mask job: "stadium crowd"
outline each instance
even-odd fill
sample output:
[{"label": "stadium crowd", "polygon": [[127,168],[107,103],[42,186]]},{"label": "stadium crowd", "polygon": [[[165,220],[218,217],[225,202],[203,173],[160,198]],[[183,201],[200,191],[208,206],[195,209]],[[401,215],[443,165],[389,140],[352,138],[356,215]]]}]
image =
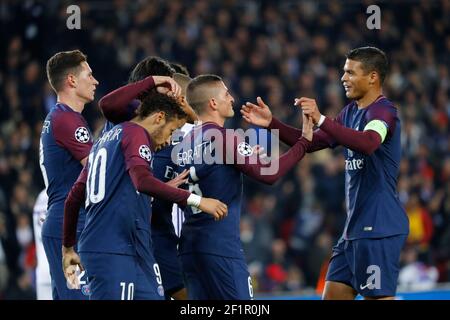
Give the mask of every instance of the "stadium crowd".
[{"label": "stadium crowd", "polygon": [[[45,61],[57,51],[79,49],[86,53],[95,77],[99,80],[95,102],[87,106],[84,115],[93,130],[99,130],[104,121],[96,103],[103,95],[126,82],[130,71],[138,61],[152,54],[186,66],[192,76],[207,73],[221,74],[234,96],[236,110],[247,101],[255,101],[260,94],[278,118],[294,126],[300,126],[300,111],[293,106],[294,97],[303,96],[316,98],[321,112],[334,117],[347,102],[340,81],[345,54],[352,48],[365,45],[374,45],[385,51],[390,61],[390,74],[386,80],[384,94],[396,104],[401,114],[403,156],[397,190],[410,220],[410,233],[402,259],[403,271],[416,270],[413,277],[400,273],[400,284],[405,288],[416,288],[416,282],[426,278],[431,284],[450,281],[450,138],[449,129],[450,107],[450,1],[381,1],[381,30],[369,30],[366,26],[368,2],[308,1],[159,1],[76,1],[81,9],[81,30],[69,30],[66,26],[68,1],[7,1],[0,4],[0,188],[0,299],[35,298],[34,271],[36,264],[32,219],[32,209],[37,195],[44,186],[39,166],[39,139],[43,118],[57,100],[46,79]],[[309,155],[289,174],[274,186],[268,187],[246,178],[241,236],[257,293],[296,292],[310,288],[320,290],[332,246],[340,236],[345,222],[344,183],[344,161],[341,148]],[[234,118],[226,126],[249,128],[237,111]]]}]

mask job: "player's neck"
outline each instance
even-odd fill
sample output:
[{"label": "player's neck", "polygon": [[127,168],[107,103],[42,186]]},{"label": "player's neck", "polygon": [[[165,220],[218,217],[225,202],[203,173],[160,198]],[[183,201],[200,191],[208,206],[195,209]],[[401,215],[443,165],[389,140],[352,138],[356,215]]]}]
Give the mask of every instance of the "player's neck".
[{"label": "player's neck", "polygon": [[370,105],[381,95],[382,95],[382,89],[380,88],[377,89],[368,91],[361,99],[356,100],[357,105],[359,109],[365,108]]},{"label": "player's neck", "polygon": [[74,97],[69,94],[65,92],[59,92],[57,96],[57,102],[62,103],[68,106],[75,111],[80,113],[84,110],[85,102],[80,100],[78,97]]},{"label": "player's neck", "polygon": [[222,127],[224,127],[225,119],[219,116],[213,115],[202,115],[198,117],[199,119],[202,123],[207,122],[213,122],[217,124]]}]

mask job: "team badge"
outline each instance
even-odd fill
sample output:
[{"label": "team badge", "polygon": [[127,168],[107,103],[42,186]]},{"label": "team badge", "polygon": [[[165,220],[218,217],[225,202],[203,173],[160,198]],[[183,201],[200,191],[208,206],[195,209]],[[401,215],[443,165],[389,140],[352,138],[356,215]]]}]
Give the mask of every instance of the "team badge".
[{"label": "team badge", "polygon": [[253,154],[253,149],[249,144],[245,142],[242,142],[238,145],[237,150],[239,153],[240,154],[245,157],[250,156]]},{"label": "team badge", "polygon": [[78,127],[75,132],[75,137],[77,141],[81,143],[85,143],[89,142],[90,138],[90,134],[86,127]]},{"label": "team badge", "polygon": [[91,294],[90,286],[88,283],[87,285],[83,285],[81,288],[81,290],[82,294],[86,296],[90,296]]},{"label": "team badge", "polygon": [[145,160],[149,162],[150,162],[151,158],[151,153],[150,148],[146,145],[141,145],[139,148],[139,155]]}]

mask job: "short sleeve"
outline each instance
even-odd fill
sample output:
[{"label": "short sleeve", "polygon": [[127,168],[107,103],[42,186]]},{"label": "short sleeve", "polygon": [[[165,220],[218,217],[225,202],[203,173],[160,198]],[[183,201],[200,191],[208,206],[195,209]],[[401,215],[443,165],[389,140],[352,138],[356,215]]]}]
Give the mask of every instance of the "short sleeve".
[{"label": "short sleeve", "polygon": [[387,133],[392,136],[395,132],[396,118],[397,117],[396,113],[396,109],[392,105],[382,104],[378,104],[368,109],[366,116],[366,122],[367,124],[365,130],[373,130],[379,133],[385,128],[387,129]]},{"label": "short sleeve", "polygon": [[223,140],[224,144],[223,149],[225,152],[225,158],[226,163],[230,163],[238,167],[241,165],[257,164],[261,164],[261,158],[255,150],[254,146],[251,145],[246,141],[244,136],[237,131],[230,129],[222,130],[223,134]]},{"label": "short sleeve", "polygon": [[52,120],[52,128],[54,137],[57,144],[68,150],[73,157],[78,161],[80,161],[88,156],[93,144],[92,135],[88,126],[81,114],[74,112],[60,112],[55,114]]},{"label": "short sleeve", "polygon": [[152,152],[150,148],[151,144],[150,138],[144,129],[136,125],[124,125],[123,129],[121,145],[125,160],[126,170],[136,166],[149,166],[152,159]]}]

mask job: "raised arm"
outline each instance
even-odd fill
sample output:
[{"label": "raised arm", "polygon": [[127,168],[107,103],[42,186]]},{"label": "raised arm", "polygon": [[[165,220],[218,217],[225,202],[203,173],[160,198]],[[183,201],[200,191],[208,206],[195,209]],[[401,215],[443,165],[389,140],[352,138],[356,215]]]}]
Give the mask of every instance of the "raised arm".
[{"label": "raised arm", "polygon": [[[257,104],[255,104],[248,102],[241,107],[241,113],[244,119],[249,123],[263,127],[275,132],[274,130],[278,130],[278,135],[281,141],[290,146],[294,146],[297,141],[302,137],[302,130],[295,128],[284,123],[273,116],[267,104],[265,104],[261,97],[257,97]],[[333,146],[332,138],[327,134],[320,130],[316,130],[314,133],[313,139],[307,150],[308,153],[316,151]]]},{"label": "raised arm", "polygon": [[285,124],[274,117],[268,105],[263,101],[261,97],[257,97],[257,104],[249,102],[242,106],[241,113],[244,119],[251,124],[259,126],[271,130],[275,129],[279,130],[279,139],[290,146],[293,146],[302,136],[302,131],[298,129]]},{"label": "raised arm", "polygon": [[[285,153],[278,158],[278,159],[263,163],[257,154],[252,151],[250,146],[240,137],[235,135],[230,142],[230,138],[224,139],[225,143],[224,148],[227,157],[233,157],[233,165],[242,172],[248,176],[255,179],[260,182],[267,184],[273,184],[283,176],[301,160],[305,154],[307,149],[310,145],[312,138],[312,121],[305,118],[304,116],[303,136],[299,138],[295,144]],[[249,152],[242,152],[243,149]]]},{"label": "raised arm", "polygon": [[392,106],[384,105],[374,105],[367,111],[366,118],[367,126],[361,131],[348,128],[337,121],[332,120],[320,114],[316,103],[314,99],[302,98],[298,100],[305,114],[309,114],[321,129],[334,139],[338,143],[358,152],[368,155],[372,154],[384,141],[388,133],[392,135],[395,130],[396,109]]},{"label": "raised arm", "polygon": [[218,200],[201,197],[184,190],[176,188],[157,179],[151,172],[149,164],[150,158],[144,157],[142,152],[139,151],[143,148],[149,149],[150,142],[145,135],[142,135],[141,129],[126,127],[124,130],[121,145],[125,160],[126,168],[137,191],[144,193],[153,197],[176,203],[183,206],[188,205],[197,207],[201,210],[212,215],[217,220],[224,218],[227,214],[227,206]]},{"label": "raised arm", "polygon": [[140,104],[138,98],[143,94],[155,87],[154,77],[150,76],[143,80],[125,85],[109,93],[100,99],[98,104],[107,120],[116,124],[121,122],[130,120],[133,116],[135,110]]},{"label": "raised arm", "polygon": [[179,96],[181,92],[181,88],[172,78],[164,76],[148,76],[148,77],[140,81],[128,84],[117,89],[109,93],[100,99],[99,105],[106,119],[116,124],[125,121],[127,121],[134,117],[134,113],[136,109],[140,104],[139,99],[150,90],[156,87],[161,87],[162,92],[172,92],[175,96]]}]

